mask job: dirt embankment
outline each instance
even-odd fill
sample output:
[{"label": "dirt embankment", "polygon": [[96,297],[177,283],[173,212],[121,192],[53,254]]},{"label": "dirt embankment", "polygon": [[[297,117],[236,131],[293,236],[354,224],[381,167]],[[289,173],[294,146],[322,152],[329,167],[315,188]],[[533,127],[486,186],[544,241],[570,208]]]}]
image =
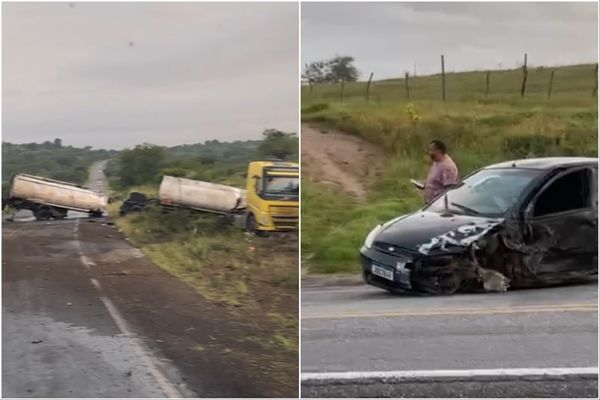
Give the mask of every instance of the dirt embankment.
[{"label": "dirt embankment", "polygon": [[307,124],[302,124],[302,168],[303,176],[314,182],[329,184],[339,188],[361,201],[365,199],[374,178],[380,174],[383,159],[380,148],[358,137],[350,135],[331,129],[327,129]]}]

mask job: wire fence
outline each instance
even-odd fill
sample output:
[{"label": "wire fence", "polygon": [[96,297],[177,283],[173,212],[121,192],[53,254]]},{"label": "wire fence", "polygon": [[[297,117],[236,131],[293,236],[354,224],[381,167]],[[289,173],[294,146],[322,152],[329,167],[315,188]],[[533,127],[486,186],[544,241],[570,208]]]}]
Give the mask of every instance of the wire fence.
[{"label": "wire fence", "polygon": [[369,102],[394,101],[405,100],[410,101],[419,99],[428,100],[437,100],[492,99],[500,96],[504,97],[544,99],[550,101],[557,95],[562,96],[596,98],[598,82],[598,63],[563,67],[528,66],[527,55],[525,53],[522,67],[509,70],[490,70],[467,72],[446,72],[446,59],[441,54],[441,70],[439,74],[415,77],[406,72],[403,78],[374,81],[374,73],[370,72],[368,80],[361,82],[341,82],[333,84],[315,84],[307,81],[303,86],[303,100],[317,100],[334,101],[363,100]]}]

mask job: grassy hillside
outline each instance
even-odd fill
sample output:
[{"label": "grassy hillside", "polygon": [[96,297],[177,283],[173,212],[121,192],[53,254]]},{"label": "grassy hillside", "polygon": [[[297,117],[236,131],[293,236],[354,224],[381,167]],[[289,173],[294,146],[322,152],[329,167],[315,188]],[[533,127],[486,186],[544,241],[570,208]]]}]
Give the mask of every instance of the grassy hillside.
[{"label": "grassy hillside", "polygon": [[[584,64],[574,66],[529,68],[525,98],[537,102],[546,101],[551,71],[555,70],[551,99],[553,103],[567,101],[573,104],[587,105],[593,100],[592,91],[595,84],[594,77],[595,64]],[[446,73],[446,99],[450,101],[467,101],[512,103],[521,101],[520,92],[523,72],[519,69],[490,71],[489,94],[485,97],[486,81],[486,71]],[[370,90],[370,100],[376,103],[404,102],[408,100],[406,94],[405,79],[373,80]],[[411,101],[441,100],[441,74],[413,78],[409,77],[409,89]],[[302,87],[302,102],[303,106],[317,102],[341,102],[341,85],[329,85],[315,85],[312,90],[308,87]],[[344,84],[343,102],[365,102],[367,82],[363,82]]]},{"label": "grassy hillside", "polygon": [[302,120],[338,129],[361,137],[380,146],[385,158],[384,174],[372,183],[372,190],[368,201],[359,203],[314,181],[302,181],[302,244],[304,263],[314,272],[358,271],[358,250],[369,229],[377,223],[418,208],[423,204],[420,195],[409,182],[410,178],[425,178],[429,164],[425,151],[427,143],[434,138],[445,140],[462,176],[479,167],[501,160],[538,156],[565,155],[597,156],[597,98],[592,96],[594,65],[556,68],[553,97],[547,100],[547,84],[549,69],[530,70],[528,89],[525,99],[519,96],[521,71],[492,71],[491,76],[491,93],[485,98],[485,72],[447,74],[447,102],[440,101],[440,76],[411,78],[411,102],[406,99],[403,80],[389,80],[372,83],[370,101],[365,101],[365,82],[346,85],[343,103],[339,95],[339,87],[329,85],[302,89]]}]

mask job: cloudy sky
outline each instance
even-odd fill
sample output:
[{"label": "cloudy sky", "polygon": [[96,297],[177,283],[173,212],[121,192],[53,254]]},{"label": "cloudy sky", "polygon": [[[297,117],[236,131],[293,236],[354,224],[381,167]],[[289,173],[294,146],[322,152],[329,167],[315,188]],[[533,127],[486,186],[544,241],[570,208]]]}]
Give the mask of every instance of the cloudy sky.
[{"label": "cloudy sky", "polygon": [[416,62],[417,74],[439,73],[440,67],[440,53],[445,55],[446,69],[454,71],[477,69],[512,68],[522,61],[524,53],[528,53],[528,60],[531,65],[561,65],[577,63],[597,62],[598,44],[598,2],[576,3],[462,3],[302,3],[302,63],[328,58],[337,54],[353,56],[364,80],[373,71],[376,78],[397,77],[406,71],[413,74]]},{"label": "cloudy sky", "polygon": [[292,3],[4,3],[2,21],[2,140],[18,143],[62,138],[65,144],[98,148],[120,148],[144,142],[166,145],[200,142],[211,139],[227,141],[259,138],[264,128],[273,128],[297,132],[298,121],[298,4]]}]

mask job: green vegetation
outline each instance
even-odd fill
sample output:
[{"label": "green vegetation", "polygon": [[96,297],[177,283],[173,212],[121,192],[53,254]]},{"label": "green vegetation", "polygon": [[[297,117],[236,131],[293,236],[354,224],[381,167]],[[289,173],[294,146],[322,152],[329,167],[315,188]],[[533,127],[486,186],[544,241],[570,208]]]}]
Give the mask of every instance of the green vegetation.
[{"label": "green vegetation", "polygon": [[440,76],[430,76],[410,79],[411,102],[406,99],[404,80],[390,80],[375,82],[371,85],[370,102],[365,101],[366,82],[346,84],[342,103],[339,85],[324,85],[302,88],[302,120],[354,134],[380,146],[385,157],[384,174],[372,186],[369,200],[361,204],[321,184],[304,179],[302,189],[302,246],[304,262],[312,272],[359,271],[358,251],[366,234],[377,223],[414,210],[423,205],[420,195],[409,182],[410,178],[425,178],[429,164],[425,153],[426,143],[435,138],[446,142],[463,176],[475,169],[500,160],[540,156],[562,155],[597,156],[597,98],[592,96],[594,65],[580,65],[556,69],[552,98],[547,100],[547,85],[550,69],[538,68],[529,72],[527,93],[524,99],[519,96],[521,71],[492,71],[490,93],[485,97],[485,72],[447,74],[447,102],[440,101]]},{"label": "green vegetation", "polygon": [[278,159],[285,160],[291,158],[297,161],[298,157],[298,141],[296,135],[293,133],[287,133],[272,129],[268,129],[263,132],[264,139],[260,144],[258,148],[259,153],[265,158],[269,158],[274,157]]},{"label": "green vegetation", "polygon": [[337,56],[328,60],[312,62],[304,66],[302,74],[302,79],[311,84],[327,83],[350,82],[357,82],[360,73],[354,65],[354,58],[347,56]]},{"label": "green vegetation", "polygon": [[56,139],[52,142],[17,144],[2,142],[2,193],[6,193],[9,180],[16,173],[26,173],[79,184],[84,184],[88,178],[88,169],[94,162],[108,159],[114,155],[117,151],[99,150],[93,150],[89,147],[81,148],[63,145],[61,139]]}]

